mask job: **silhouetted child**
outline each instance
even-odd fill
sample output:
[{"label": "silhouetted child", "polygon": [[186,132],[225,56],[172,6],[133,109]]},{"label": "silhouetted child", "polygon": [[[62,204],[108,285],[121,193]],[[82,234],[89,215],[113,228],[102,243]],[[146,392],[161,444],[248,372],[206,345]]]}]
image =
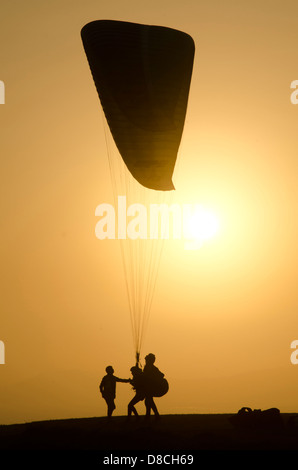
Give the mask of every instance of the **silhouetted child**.
[{"label": "silhouetted child", "polygon": [[134,405],[139,402],[143,400],[144,400],[145,396],[144,384],[143,373],[142,369],[137,365],[130,369],[133,377],[130,381],[130,382],[133,386],[133,388],[136,392],[134,398],[129,402],[128,407],[128,416],[129,418],[133,412],[135,416],[139,416],[137,411]]},{"label": "silhouetted child", "polygon": [[154,364],[155,360],[155,355],[151,353],[145,357],[145,365],[143,373],[145,389],[145,395],[146,417],[149,418],[152,410],[156,418],[159,417],[159,413],[152,397],[156,396],[156,390],[159,386],[160,383],[164,376]]},{"label": "silhouetted child", "polygon": [[114,374],[114,370],[112,366],[107,366],[106,369],[107,375],[104,376],[99,386],[100,391],[107,404],[107,416],[110,418],[113,412],[116,407],[114,402],[116,395],[116,382],[122,382],[126,383],[130,382],[130,379],[121,379],[113,375]]}]

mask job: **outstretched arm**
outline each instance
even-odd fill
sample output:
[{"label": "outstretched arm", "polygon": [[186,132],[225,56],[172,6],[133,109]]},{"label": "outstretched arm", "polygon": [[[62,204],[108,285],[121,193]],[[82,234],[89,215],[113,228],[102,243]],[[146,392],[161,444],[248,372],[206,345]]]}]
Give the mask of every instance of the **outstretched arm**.
[{"label": "outstretched arm", "polygon": [[130,379],[123,379],[116,377],[115,378],[117,382],[127,383],[130,382]]}]

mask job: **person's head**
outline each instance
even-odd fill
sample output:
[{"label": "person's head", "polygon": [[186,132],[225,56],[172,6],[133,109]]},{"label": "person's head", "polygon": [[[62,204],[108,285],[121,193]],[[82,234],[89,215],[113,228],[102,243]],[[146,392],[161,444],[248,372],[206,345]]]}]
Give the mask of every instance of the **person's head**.
[{"label": "person's head", "polygon": [[142,369],[137,366],[132,366],[130,370],[132,374],[134,377],[142,372]]},{"label": "person's head", "polygon": [[114,371],[113,367],[111,366],[107,366],[106,369],[107,374],[109,375],[113,375]]},{"label": "person's head", "polygon": [[145,358],[146,364],[154,364],[155,360],[155,355],[151,353],[149,353]]}]

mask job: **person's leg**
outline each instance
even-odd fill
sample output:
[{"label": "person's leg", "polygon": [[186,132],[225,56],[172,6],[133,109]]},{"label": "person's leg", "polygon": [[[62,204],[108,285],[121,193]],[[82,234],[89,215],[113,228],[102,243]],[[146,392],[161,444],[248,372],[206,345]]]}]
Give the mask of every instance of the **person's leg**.
[{"label": "person's leg", "polygon": [[108,417],[111,417],[113,412],[116,407],[114,402],[114,398],[110,398],[107,400],[108,408]]},{"label": "person's leg", "polygon": [[138,415],[136,408],[133,406],[139,401],[136,396],[129,402],[128,407],[128,416],[131,416],[132,412],[133,413],[136,415]]},{"label": "person's leg", "polygon": [[147,396],[145,399],[146,415],[146,417],[149,417],[150,416],[151,408],[150,397]]},{"label": "person's leg", "polygon": [[155,403],[153,399],[153,398],[152,396],[151,407],[152,411],[154,412],[155,416],[159,416],[159,412],[158,411]]},{"label": "person's leg", "polygon": [[147,396],[145,399],[146,412],[146,416],[149,417],[151,413],[151,409],[157,417],[159,414],[156,406],[153,400],[153,397],[151,396]]}]

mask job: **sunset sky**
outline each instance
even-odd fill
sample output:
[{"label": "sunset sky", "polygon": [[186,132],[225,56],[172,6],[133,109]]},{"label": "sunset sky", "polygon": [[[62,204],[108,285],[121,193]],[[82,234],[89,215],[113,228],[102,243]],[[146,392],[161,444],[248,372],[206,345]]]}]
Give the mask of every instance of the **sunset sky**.
[{"label": "sunset sky", "polygon": [[[102,203],[114,204],[101,107],[82,45],[80,30],[88,22],[99,19],[110,19],[165,26],[187,32],[195,41],[196,51],[185,126],[173,179],[175,187],[173,202],[180,204],[201,204],[217,216],[219,223],[218,233],[197,250],[186,250],[182,240],[170,240],[165,243],[147,330],[142,349],[142,360],[147,353],[155,352],[157,365],[171,384],[169,393],[156,401],[161,413],[231,413],[244,406],[261,409],[276,407],[285,412],[298,412],[298,366],[291,363],[291,342],[298,339],[298,205],[297,156],[298,106],[291,102],[291,82],[298,79],[298,3],[293,0],[225,0],[164,0],[138,1],[52,0],[46,3],[35,0],[2,0],[0,8],[0,79],[5,85],[5,104],[0,105],[1,212],[1,296],[0,337],[5,346],[5,364],[0,366],[0,424],[49,419],[105,416],[107,406],[97,390],[106,366],[112,364],[118,377],[128,378],[135,360],[119,240],[97,240],[95,208]],[[117,384],[116,415],[123,415],[133,394],[130,384]],[[137,409],[143,414],[145,406],[141,403]]]}]

